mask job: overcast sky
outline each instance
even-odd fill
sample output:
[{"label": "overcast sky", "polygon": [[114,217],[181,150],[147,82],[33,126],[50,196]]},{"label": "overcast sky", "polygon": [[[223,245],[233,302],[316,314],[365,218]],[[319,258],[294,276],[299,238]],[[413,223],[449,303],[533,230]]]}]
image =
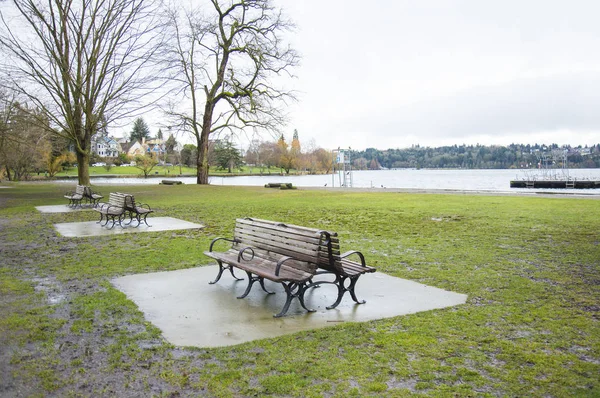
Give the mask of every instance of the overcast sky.
[{"label": "overcast sky", "polygon": [[[412,145],[431,146],[470,144],[550,143],[578,145],[600,144],[600,0],[273,0],[299,27],[290,37],[292,44],[302,55],[302,62],[291,85],[299,92],[299,102],[289,107],[290,124],[283,130],[289,141],[296,128],[304,148],[312,140],[316,146],[327,148],[404,148]],[[154,111],[144,116],[154,134],[164,118]],[[116,129],[115,135],[128,134],[132,126]]]},{"label": "overcast sky", "polygon": [[300,102],[290,107],[291,124],[284,130],[287,138],[295,128],[302,143],[314,138],[316,145],[325,148],[404,148],[412,145],[431,146],[470,144],[550,143],[580,145],[600,143],[600,25],[597,20],[600,10],[600,1],[519,0],[487,1],[478,0],[416,1],[390,0],[274,0],[299,27],[292,38],[293,45],[304,57],[293,86],[300,92]]}]

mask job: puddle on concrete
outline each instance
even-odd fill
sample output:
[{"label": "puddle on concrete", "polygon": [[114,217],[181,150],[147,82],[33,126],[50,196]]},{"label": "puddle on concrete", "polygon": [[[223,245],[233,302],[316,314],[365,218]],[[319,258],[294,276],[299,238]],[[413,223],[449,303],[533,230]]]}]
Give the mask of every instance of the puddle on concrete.
[{"label": "puddle on concrete", "polygon": [[143,223],[137,227],[129,225],[119,226],[118,224],[109,229],[107,226],[103,226],[95,221],[67,223],[54,224],[55,229],[63,236],[68,237],[80,237],[103,236],[113,235],[129,233],[151,232],[177,230],[196,229],[203,228],[203,225],[190,222],[170,217],[155,217],[147,219],[149,226]]}]

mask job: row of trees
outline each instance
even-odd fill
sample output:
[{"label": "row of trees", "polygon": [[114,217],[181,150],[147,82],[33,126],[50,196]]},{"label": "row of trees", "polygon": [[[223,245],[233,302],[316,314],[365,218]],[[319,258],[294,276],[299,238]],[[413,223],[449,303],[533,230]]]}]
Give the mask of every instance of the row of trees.
[{"label": "row of trees", "polygon": [[370,148],[363,151],[351,151],[351,156],[353,160],[353,167],[357,169],[404,168],[459,168],[482,169],[499,169],[536,167],[543,155],[556,150],[567,152],[568,166],[576,168],[595,168],[600,167],[600,144],[583,147],[560,147],[556,144],[546,145],[532,145],[512,144],[508,146],[458,145],[433,148],[416,146],[410,148],[381,150]]},{"label": "row of trees", "polygon": [[15,0],[0,4],[0,77],[4,90],[24,104],[37,128],[51,135],[64,138],[72,144],[77,158],[79,183],[88,185],[91,138],[100,130],[157,105],[168,115],[170,128],[193,135],[196,141],[197,183],[208,183],[208,159],[209,137],[226,130],[234,133],[246,128],[274,133],[286,122],[282,109],[295,95],[273,83],[276,76],[290,76],[299,59],[295,51],[282,40],[282,34],[294,27],[272,4],[271,0],[206,0],[199,2],[167,4],[158,0],[94,0],[79,2],[64,0],[41,2],[34,0]]},{"label": "row of trees", "polygon": [[[282,172],[288,173],[293,169],[298,172],[309,173],[330,173],[332,166],[332,153],[321,148],[314,148],[314,145],[309,145],[307,150],[302,151],[297,131],[294,131],[294,135],[290,145],[283,135],[276,141],[266,141],[254,140],[245,152],[236,148],[230,137],[226,139],[211,142],[209,146],[209,166],[219,168],[231,172],[235,169],[239,169],[243,164],[260,168],[261,172],[268,170],[277,169]],[[197,147],[191,144],[185,144],[182,149],[180,155],[182,163],[190,167],[194,165],[194,159]]]}]

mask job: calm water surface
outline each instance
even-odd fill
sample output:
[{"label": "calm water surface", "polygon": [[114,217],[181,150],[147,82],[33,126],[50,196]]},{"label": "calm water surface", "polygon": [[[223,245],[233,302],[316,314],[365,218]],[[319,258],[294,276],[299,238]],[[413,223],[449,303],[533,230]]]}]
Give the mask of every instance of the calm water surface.
[{"label": "calm water surface", "polygon": [[[510,188],[510,180],[525,179],[526,174],[518,170],[428,170],[403,169],[399,170],[357,171],[352,172],[353,188],[382,189],[390,188],[427,190],[434,189],[470,191],[511,192],[551,192],[596,194],[600,195],[600,189],[573,190],[563,189],[520,189]],[[273,175],[228,177],[210,177],[209,184],[216,185],[259,186],[274,182],[291,183],[295,186],[302,187],[337,187],[341,186],[339,175],[324,175],[286,176]],[[159,178],[92,178],[93,184],[103,185],[130,184],[158,184],[162,178],[181,181],[186,184],[195,184],[196,177],[165,177]],[[600,169],[573,169],[568,171],[571,178],[582,179],[600,180]]]}]

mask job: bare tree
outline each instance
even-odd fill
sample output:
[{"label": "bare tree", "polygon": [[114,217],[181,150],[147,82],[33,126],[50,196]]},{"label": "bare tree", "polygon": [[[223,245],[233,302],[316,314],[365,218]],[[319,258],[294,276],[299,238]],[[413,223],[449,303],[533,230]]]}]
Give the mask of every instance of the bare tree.
[{"label": "bare tree", "polygon": [[[155,92],[160,82],[151,71],[153,58],[158,50],[160,25],[153,0],[55,0],[44,2],[36,0],[12,0],[10,9],[5,5],[1,14],[0,35],[0,47],[3,70],[8,71],[7,78],[28,101],[41,110],[50,123],[45,126],[55,134],[65,137],[74,143],[78,164],[79,184],[89,184],[89,168],[91,138],[103,125],[138,112],[145,104],[140,102],[144,96]],[[17,16],[8,16],[11,11]]]},{"label": "bare tree", "polygon": [[210,13],[203,14],[204,9],[190,9],[181,13],[180,9],[169,12],[174,39],[168,62],[172,72],[172,80],[178,87],[177,93],[186,103],[171,103],[168,113],[180,129],[191,133],[196,139],[198,149],[197,162],[197,184],[208,184],[208,164],[209,136],[226,129],[234,133],[246,128],[275,132],[285,123],[285,115],[281,107],[288,100],[294,100],[293,92],[276,86],[274,82],[280,75],[291,76],[291,69],[299,63],[297,52],[282,42],[282,35],[294,27],[292,23],[283,18],[282,13],[271,5],[271,0],[238,0],[228,1],[210,0]]}]

